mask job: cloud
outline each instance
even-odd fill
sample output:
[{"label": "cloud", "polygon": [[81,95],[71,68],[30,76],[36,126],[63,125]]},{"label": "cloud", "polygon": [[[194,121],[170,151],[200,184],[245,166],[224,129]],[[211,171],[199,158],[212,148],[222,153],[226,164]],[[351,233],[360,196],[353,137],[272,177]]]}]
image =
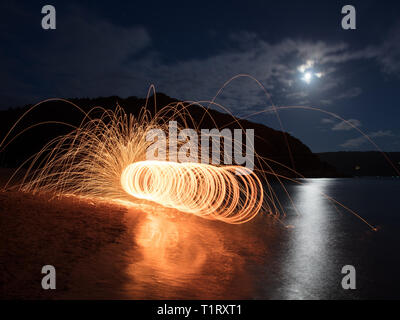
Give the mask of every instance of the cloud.
[{"label": "cloud", "polygon": [[[62,24],[54,33],[41,33],[40,41],[25,52],[22,61],[15,62],[12,58],[0,53],[0,57],[6,68],[0,71],[1,96],[14,96],[32,102],[52,96],[69,97],[108,95],[118,95],[122,96],[137,95],[143,96],[150,84],[155,84],[157,90],[179,99],[190,100],[210,100],[228,79],[239,74],[249,74],[261,82],[271,95],[273,101],[269,101],[255,81],[244,78],[237,79],[224,89],[217,100],[236,113],[264,108],[272,103],[279,105],[333,104],[339,100],[353,98],[363,93],[360,87],[346,88],[346,74],[339,72],[345,63],[355,60],[377,58],[386,70],[393,70],[398,63],[393,48],[398,46],[396,40],[398,36],[395,32],[383,48],[369,47],[362,50],[350,50],[349,45],[343,42],[330,43],[322,41],[311,41],[287,38],[274,43],[267,42],[254,33],[244,30],[227,36],[228,45],[218,52],[197,58],[192,58],[166,63],[164,58],[167,53],[154,49],[149,32],[142,26],[121,26],[88,12],[83,12],[83,8],[73,7],[68,14],[64,13]],[[312,68],[314,73],[319,75],[308,85],[301,80],[301,69]],[[26,66],[22,75],[18,65]],[[18,66],[13,69],[6,66]],[[5,97],[4,101],[11,101]]]},{"label": "cloud", "polygon": [[300,65],[297,69],[302,73],[303,73],[308,69],[312,68],[314,64],[314,61],[312,60],[306,60],[308,61],[304,64]]},{"label": "cloud", "polygon": [[355,127],[361,127],[361,123],[359,120],[355,119],[348,119],[350,120],[340,122],[340,123],[335,124],[332,128],[333,131],[346,131],[351,130]]},{"label": "cloud", "polygon": [[[13,38],[22,40],[13,46],[21,46],[22,54],[15,58],[0,52],[0,58],[5,66],[0,72],[1,97],[7,96],[21,97],[14,102],[29,103],[35,102],[50,97],[93,97],[101,95],[132,95],[132,87],[141,85],[143,89],[149,85],[142,78],[138,79],[134,70],[129,70],[128,65],[134,59],[143,59],[143,51],[151,47],[151,39],[147,30],[141,26],[122,26],[114,24],[79,7],[71,6],[67,14],[60,15],[57,30],[46,32],[40,29],[33,30],[35,40],[28,44],[27,34],[13,34]],[[30,11],[19,7],[28,20],[32,19]],[[0,41],[8,36],[2,29],[0,35]],[[11,103],[15,100],[5,98],[0,103]]]},{"label": "cloud", "polygon": [[[341,147],[346,148],[356,148],[370,141],[364,136],[361,136],[356,138],[350,139],[346,141],[342,144],[340,144]],[[378,131],[369,133],[366,135],[370,138],[385,137],[391,137],[395,136],[390,130],[382,131],[384,130],[380,130]]]},{"label": "cloud", "polygon": [[395,27],[394,26],[388,36],[383,43],[379,48],[375,49],[376,56],[378,61],[382,67],[383,71],[389,74],[398,74],[400,70],[400,22]]},{"label": "cloud", "polygon": [[[149,67],[153,71],[151,76],[158,89],[178,98],[192,100],[211,99],[226,81],[237,74],[249,74],[261,82],[272,96],[273,102],[278,105],[330,104],[341,99],[348,99],[358,96],[362,92],[361,88],[346,88],[345,75],[338,72],[343,63],[362,57],[363,51],[352,53],[345,43],[332,43],[285,39],[273,44],[263,40],[253,33],[240,32],[229,37],[232,44],[229,49],[207,57],[186,60],[167,65],[154,62],[157,68]],[[223,90],[218,102],[222,102],[228,107],[237,111],[263,107],[271,102],[266,99],[261,90],[254,81],[242,78],[233,82]],[[313,68],[315,74],[324,77],[316,77],[308,87],[301,79],[301,70],[308,68]]]},{"label": "cloud", "polygon": [[389,32],[387,37],[383,41],[383,42],[376,45],[372,45],[350,54],[346,53],[347,59],[375,59],[381,67],[384,73],[389,74],[398,75],[400,71],[400,22],[398,22]]},{"label": "cloud", "polygon": [[132,71],[126,69],[127,63],[138,55],[141,51],[150,46],[151,40],[147,30],[140,26],[123,27],[112,24],[105,20],[88,15],[79,14],[68,18],[63,24],[63,28],[57,29],[57,36],[51,41],[46,43],[44,50],[37,50],[32,57],[36,62],[36,67],[32,67],[32,73],[37,74],[41,70],[52,78],[56,78],[61,85],[54,87],[55,93],[65,96],[76,95],[92,96],[123,93],[125,88],[135,75]]},{"label": "cloud", "polygon": [[323,118],[321,121],[321,123],[327,124],[331,124],[335,122],[333,119],[327,118]]},{"label": "cloud", "polygon": [[352,98],[359,96],[362,92],[362,89],[358,87],[354,87],[344,91],[337,96],[337,100],[343,99],[347,99]]}]

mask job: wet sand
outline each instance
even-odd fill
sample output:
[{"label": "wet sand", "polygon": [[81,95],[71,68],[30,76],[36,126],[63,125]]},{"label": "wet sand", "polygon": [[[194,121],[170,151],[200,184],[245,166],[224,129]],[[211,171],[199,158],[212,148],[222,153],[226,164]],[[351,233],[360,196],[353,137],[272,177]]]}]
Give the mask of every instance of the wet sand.
[{"label": "wet sand", "polygon": [[[0,192],[0,299],[202,299],[253,298],[255,293],[248,278],[250,270],[244,270],[251,260],[264,259],[269,249],[259,239],[271,239],[271,232],[266,229],[263,237],[252,232],[252,223],[239,226],[208,220],[149,203],[140,203],[130,208],[114,203],[95,200],[84,200],[73,197],[55,198],[51,199],[47,196],[4,190]],[[41,286],[43,265],[53,265],[56,269],[56,290],[43,290]],[[2,170],[2,183],[10,171]]]},{"label": "wet sand", "polygon": [[[45,299],[58,298],[70,290],[70,278],[73,271],[79,264],[81,260],[96,253],[106,246],[119,242],[126,229],[124,221],[124,209],[115,205],[99,204],[71,199],[57,199],[49,200],[42,196],[35,196],[18,192],[0,192],[0,280],[0,298]],[[41,271],[42,267],[47,264],[55,266],[57,274],[57,290],[42,290],[41,285],[42,276]]]}]

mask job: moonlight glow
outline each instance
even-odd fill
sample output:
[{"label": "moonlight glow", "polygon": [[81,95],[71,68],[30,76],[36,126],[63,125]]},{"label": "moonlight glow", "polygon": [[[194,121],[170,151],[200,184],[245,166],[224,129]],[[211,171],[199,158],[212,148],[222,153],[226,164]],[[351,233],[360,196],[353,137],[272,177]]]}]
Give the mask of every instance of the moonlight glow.
[{"label": "moonlight glow", "polygon": [[312,69],[315,63],[313,60],[308,60],[305,64],[301,65],[297,68],[300,73],[304,75],[301,78],[302,80],[308,84],[310,84],[312,80],[314,77],[319,78],[323,77],[324,74],[320,72],[314,72]]},{"label": "moonlight glow", "polygon": [[302,79],[308,84],[310,83],[313,77],[312,73],[308,72],[306,72],[303,77]]}]

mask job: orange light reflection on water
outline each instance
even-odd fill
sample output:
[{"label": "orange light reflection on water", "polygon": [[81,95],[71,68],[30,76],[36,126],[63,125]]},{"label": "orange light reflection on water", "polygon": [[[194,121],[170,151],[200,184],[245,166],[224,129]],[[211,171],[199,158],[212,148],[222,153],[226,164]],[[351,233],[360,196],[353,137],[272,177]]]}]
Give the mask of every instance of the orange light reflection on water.
[{"label": "orange light reflection on water", "polygon": [[232,225],[208,220],[178,212],[176,210],[153,206],[153,210],[146,209],[142,212],[132,209],[130,215],[134,245],[131,252],[126,252],[128,256],[135,257],[128,266],[127,273],[130,279],[125,289],[129,298],[138,299],[172,299],[183,296],[194,299],[201,298],[246,298],[251,291],[251,281],[247,280],[248,272],[243,272],[246,258],[239,253],[244,250],[249,254],[247,260],[256,258],[263,249],[248,230],[244,230],[244,225]]}]

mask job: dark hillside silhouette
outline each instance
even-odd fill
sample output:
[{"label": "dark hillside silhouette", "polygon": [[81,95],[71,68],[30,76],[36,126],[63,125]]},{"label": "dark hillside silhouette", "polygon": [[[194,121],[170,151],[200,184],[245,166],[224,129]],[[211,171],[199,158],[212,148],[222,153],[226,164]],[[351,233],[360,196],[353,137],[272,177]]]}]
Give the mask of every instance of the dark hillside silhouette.
[{"label": "dark hillside silhouette", "polygon": [[[395,176],[396,172],[384,157],[381,152],[373,151],[368,152],[334,152],[320,153],[318,154],[321,159],[336,167],[340,172],[350,176]],[[387,152],[386,154],[395,166],[400,169],[400,152]]]}]

